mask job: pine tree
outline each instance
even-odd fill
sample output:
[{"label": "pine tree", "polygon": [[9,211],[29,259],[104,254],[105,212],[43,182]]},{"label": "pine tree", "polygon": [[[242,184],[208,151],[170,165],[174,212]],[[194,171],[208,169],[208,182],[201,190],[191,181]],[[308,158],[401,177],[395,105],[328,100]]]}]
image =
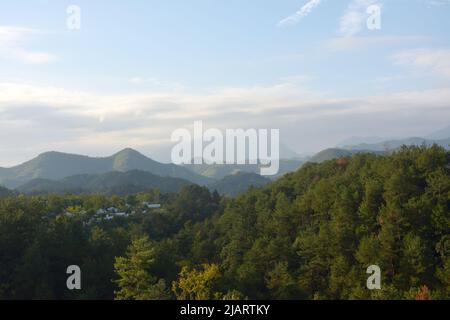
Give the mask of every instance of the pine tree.
[{"label": "pine tree", "polygon": [[148,237],[144,236],[133,241],[127,251],[126,257],[117,257],[114,265],[115,271],[119,278],[116,282],[120,290],[115,292],[117,300],[154,300],[165,299],[169,298],[164,280],[157,280],[154,276],[150,274],[149,270],[154,263],[155,249]]}]

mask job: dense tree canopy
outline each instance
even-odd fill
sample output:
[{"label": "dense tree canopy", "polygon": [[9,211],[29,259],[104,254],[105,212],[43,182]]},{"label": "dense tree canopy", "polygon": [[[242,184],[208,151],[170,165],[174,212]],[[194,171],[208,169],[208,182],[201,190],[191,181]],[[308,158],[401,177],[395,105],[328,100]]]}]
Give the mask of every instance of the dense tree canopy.
[{"label": "dense tree canopy", "polygon": [[[223,198],[203,187],[186,185],[178,194],[161,194],[156,190],[124,197],[96,195],[52,195],[31,197],[10,195],[0,200],[0,299],[168,299],[244,299],[450,299],[450,153],[439,147],[405,147],[390,156],[359,154],[318,164],[305,164],[298,172],[291,173],[260,189],[252,189],[235,199]],[[82,271],[82,290],[69,291],[66,287],[66,268],[70,265],[79,265]],[[369,265],[378,265],[382,273],[381,291],[366,289],[367,269]],[[108,210],[112,208],[126,214],[108,218]],[[160,203],[162,208],[149,208],[147,203]]]}]

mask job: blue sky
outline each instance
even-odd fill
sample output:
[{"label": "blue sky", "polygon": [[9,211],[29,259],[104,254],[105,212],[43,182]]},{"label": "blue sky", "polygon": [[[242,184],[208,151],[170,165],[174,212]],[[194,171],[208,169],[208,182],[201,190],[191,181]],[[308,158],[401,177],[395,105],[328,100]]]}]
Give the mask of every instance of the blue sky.
[{"label": "blue sky", "polygon": [[[223,128],[280,128],[283,142],[299,153],[312,152],[332,146],[351,136],[371,136],[400,137],[425,135],[448,125],[450,113],[450,1],[444,0],[245,0],[191,0],[139,1],[99,0],[81,1],[32,0],[28,1],[2,1],[0,7],[0,135],[8,138],[0,144],[1,166],[13,165],[48,149],[104,156],[125,147],[133,147],[154,158],[165,160],[171,131],[181,126],[189,127],[196,120],[203,120],[207,126]],[[368,30],[366,8],[374,4],[381,8],[381,30]],[[77,5],[81,10],[81,30],[67,30],[68,5]]]}]

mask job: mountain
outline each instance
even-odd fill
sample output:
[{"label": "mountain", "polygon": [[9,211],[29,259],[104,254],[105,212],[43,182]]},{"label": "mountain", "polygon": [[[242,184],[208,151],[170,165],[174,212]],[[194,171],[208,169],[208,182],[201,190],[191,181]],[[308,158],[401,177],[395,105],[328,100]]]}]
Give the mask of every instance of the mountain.
[{"label": "mountain", "polygon": [[160,177],[145,171],[133,170],[126,172],[120,172],[116,171],[97,175],[77,175],[64,178],[56,181],[48,179],[33,179],[16,189],[22,193],[29,194],[64,193],[99,193],[123,195],[144,191],[150,189],[157,188],[164,192],[177,192],[184,186],[192,184],[192,183],[184,179],[169,177]]},{"label": "mountain", "polygon": [[[57,180],[44,179],[40,178],[31,180],[16,189],[19,192],[32,195],[40,194],[55,193],[63,194],[68,193],[80,194],[85,193],[101,193],[111,195],[126,195],[156,188],[160,189],[163,193],[172,192],[177,192],[184,186],[193,184],[186,180],[178,178],[156,176],[148,172],[136,170],[131,171],[123,172],[116,171],[103,174],[81,175],[76,175]],[[207,185],[212,190],[217,190],[219,193],[234,196],[247,190],[252,186],[257,187],[263,186],[271,182],[271,180],[254,173],[239,172]],[[0,189],[0,196],[2,193],[2,189]],[[2,188],[10,192],[10,190]]]},{"label": "mountain", "polygon": [[258,174],[245,172],[239,172],[235,174],[227,176],[220,180],[208,186],[210,190],[216,190],[221,194],[229,195],[233,197],[248,190],[251,187],[261,187],[270,184],[271,180],[262,176]]},{"label": "mountain", "polygon": [[0,198],[2,198],[12,196],[16,193],[15,192],[6,188],[0,186]]},{"label": "mountain", "polygon": [[282,143],[280,143],[279,151],[280,159],[297,159],[302,157],[297,153]]},{"label": "mountain", "polygon": [[347,150],[335,148],[329,148],[331,149],[326,149],[318,153],[309,159],[309,162],[317,163],[321,163],[326,161],[343,157],[348,157],[352,155],[352,152]]},{"label": "mountain", "polygon": [[392,140],[386,138],[375,136],[371,136],[373,137],[351,137],[342,141],[336,145],[339,148],[344,148],[350,146],[357,145],[365,143],[370,144],[380,143],[387,140]]},{"label": "mountain", "polygon": [[308,162],[320,163],[325,161],[339,158],[352,156],[353,154],[360,153],[374,153],[380,155],[385,155],[397,150],[403,146],[419,146],[423,145],[430,146],[435,144],[448,150],[450,145],[450,138],[438,140],[431,140],[423,138],[414,137],[404,139],[384,141],[377,143],[362,143],[355,145],[349,145],[338,148],[334,148],[326,149],[318,153],[309,159]]},{"label": "mountain", "polygon": [[197,184],[205,185],[211,182],[210,179],[201,176],[183,167],[172,164],[164,164],[153,160],[132,149],[125,149],[109,157],[95,158],[86,156],[56,152],[46,152],[33,159],[22,164],[11,168],[0,168],[0,184],[10,188],[15,188],[33,179],[43,179],[58,180],[75,175],[86,174],[102,174],[114,171],[123,172],[134,170],[139,170],[148,172],[163,177],[167,176],[185,179]]},{"label": "mountain", "polygon": [[357,150],[351,150],[335,148],[329,148],[331,149],[326,149],[318,153],[309,159],[308,162],[317,163],[321,163],[326,161],[340,158],[345,157],[349,157],[356,154],[367,153],[378,155],[388,155],[392,152],[382,151],[378,151],[365,149]]},{"label": "mountain", "polygon": [[[260,174],[260,165],[246,164],[247,165],[227,164],[210,164],[212,165],[204,164],[190,164],[184,166],[193,172],[208,178],[219,180],[231,175],[233,175],[239,172],[245,172],[249,173]],[[305,160],[301,159],[281,159],[278,174],[272,177],[266,177],[269,178],[276,178],[281,176],[289,172],[295,171],[301,167]]]},{"label": "mountain", "polygon": [[287,173],[291,172],[296,171],[305,163],[306,163],[309,158],[305,158],[291,159],[280,159],[280,168],[278,174],[274,177],[279,177],[284,175]]},{"label": "mountain", "polygon": [[440,140],[445,139],[450,137],[450,126],[447,127],[434,132],[426,137],[428,139],[436,140]]},{"label": "mountain", "polygon": [[430,146],[436,144],[443,147],[448,149],[450,142],[450,138],[443,139],[439,140],[433,140],[417,137],[408,138],[397,140],[393,140],[385,141],[377,143],[369,144],[371,143],[364,143],[356,145],[350,146],[345,146],[344,149],[351,150],[356,150],[361,151],[359,150],[370,151],[393,151],[399,148],[404,145],[409,146],[416,146],[425,145]]},{"label": "mountain", "polygon": [[246,165],[224,164],[208,164],[202,163],[204,164],[188,164],[183,166],[194,172],[205,177],[217,180],[223,179],[224,177],[235,174],[239,172],[243,172],[258,173],[259,171],[259,165],[248,164]]}]

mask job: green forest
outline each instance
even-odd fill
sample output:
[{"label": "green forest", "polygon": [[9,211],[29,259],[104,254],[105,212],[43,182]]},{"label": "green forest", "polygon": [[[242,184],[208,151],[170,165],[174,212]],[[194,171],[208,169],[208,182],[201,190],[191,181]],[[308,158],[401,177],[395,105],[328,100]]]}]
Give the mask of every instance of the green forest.
[{"label": "green forest", "polygon": [[[235,198],[230,198],[196,185],[184,186],[179,193],[165,193],[155,190],[124,196],[57,194],[34,196],[0,193],[0,299],[119,299],[124,300],[188,299],[450,299],[450,152],[438,146],[423,147],[403,147],[391,155],[358,154],[318,164],[308,163],[296,172],[290,173],[261,188],[253,188]],[[82,290],[68,290],[66,269],[69,265],[77,265],[81,268]],[[371,264],[381,267],[381,290],[366,289],[367,269]],[[125,213],[112,217],[107,212]],[[149,204],[162,204],[151,208]]]}]

